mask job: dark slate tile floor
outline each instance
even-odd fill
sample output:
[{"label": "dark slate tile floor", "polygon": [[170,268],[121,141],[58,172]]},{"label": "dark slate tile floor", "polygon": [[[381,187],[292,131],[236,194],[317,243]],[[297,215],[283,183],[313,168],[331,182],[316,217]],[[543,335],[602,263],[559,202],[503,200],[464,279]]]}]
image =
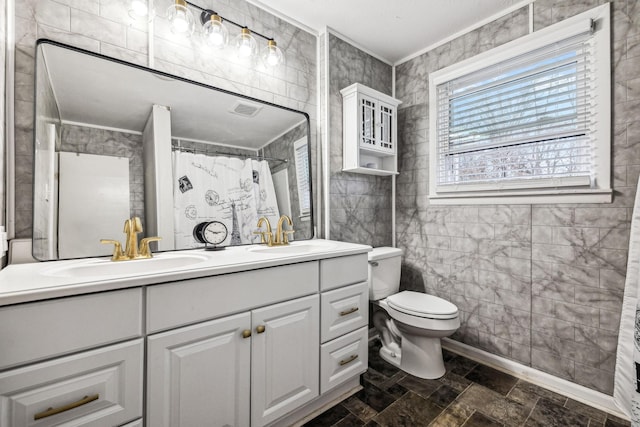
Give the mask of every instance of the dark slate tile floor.
[{"label": "dark slate tile floor", "polygon": [[450,352],[444,351],[444,357],[447,371],[444,377],[437,380],[426,380],[414,377],[399,370],[381,359],[378,353],[380,346],[379,340],[372,340],[369,349],[369,369],[362,377],[363,389],[354,395],[306,423],[306,427],[349,427],[353,426],[426,427],[518,427],[564,427],[573,426],[596,427],[617,427],[630,426],[629,422],[502,372]]}]

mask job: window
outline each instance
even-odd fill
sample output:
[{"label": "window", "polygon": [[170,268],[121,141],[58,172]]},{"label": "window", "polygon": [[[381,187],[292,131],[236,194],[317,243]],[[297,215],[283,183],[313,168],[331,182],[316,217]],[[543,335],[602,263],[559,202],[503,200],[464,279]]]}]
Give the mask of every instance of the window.
[{"label": "window", "polygon": [[609,10],[607,4],[430,75],[430,198],[433,203],[491,203],[610,202],[610,117]]},{"label": "window", "polygon": [[309,180],[310,171],[309,168],[309,159],[307,139],[308,138],[304,137],[294,143],[295,160],[300,212],[300,217],[308,217],[311,213],[311,190]]}]

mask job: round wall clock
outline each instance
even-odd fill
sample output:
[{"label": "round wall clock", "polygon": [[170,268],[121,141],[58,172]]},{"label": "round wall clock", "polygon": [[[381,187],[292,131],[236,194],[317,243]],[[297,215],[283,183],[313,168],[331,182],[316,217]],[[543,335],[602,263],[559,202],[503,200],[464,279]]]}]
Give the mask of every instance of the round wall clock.
[{"label": "round wall clock", "polygon": [[[224,223],[217,221],[206,222],[200,223],[194,227],[193,233],[194,237],[197,241],[206,245],[205,250],[219,250],[224,249],[224,247],[218,246],[225,241],[228,235],[228,230]],[[211,245],[213,246],[206,246]]]}]

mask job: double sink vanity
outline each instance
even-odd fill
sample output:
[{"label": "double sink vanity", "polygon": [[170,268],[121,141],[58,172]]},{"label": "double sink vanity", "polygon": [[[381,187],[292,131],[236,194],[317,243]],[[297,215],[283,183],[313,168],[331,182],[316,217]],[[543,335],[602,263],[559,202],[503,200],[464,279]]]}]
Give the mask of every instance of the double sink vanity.
[{"label": "double sink vanity", "polygon": [[165,252],[148,259],[120,262],[99,258],[15,265],[0,270],[0,427],[14,427],[43,425],[180,426],[225,425],[243,426],[292,425],[326,405],[359,389],[359,375],[367,369],[368,308],[367,259],[368,246],[324,240],[308,240],[275,247],[256,245],[229,247],[222,251],[208,252],[201,250]]},{"label": "double sink vanity", "polygon": [[[34,179],[32,253],[36,259],[49,262],[11,265],[0,271],[0,427],[47,426],[149,426],[154,427],[295,425],[320,409],[359,390],[359,375],[367,369],[368,277],[367,246],[314,239],[311,144],[315,143],[308,114],[42,38],[35,45]],[[118,236],[125,216],[126,245],[106,237]],[[268,219],[278,222],[277,234],[272,235]],[[143,224],[148,237],[136,243]],[[160,253],[151,255],[150,242]],[[294,230],[296,242],[287,243]]]}]

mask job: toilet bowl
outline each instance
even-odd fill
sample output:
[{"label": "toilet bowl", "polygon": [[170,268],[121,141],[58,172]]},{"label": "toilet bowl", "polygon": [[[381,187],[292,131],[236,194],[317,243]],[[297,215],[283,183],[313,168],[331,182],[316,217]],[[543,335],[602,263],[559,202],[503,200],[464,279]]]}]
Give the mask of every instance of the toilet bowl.
[{"label": "toilet bowl", "polygon": [[379,332],[382,343],[380,354],[382,358],[406,372],[421,378],[435,379],[443,376],[445,372],[440,339],[454,333],[460,326],[458,310],[454,304],[441,298],[423,293],[411,291],[399,291],[401,258],[402,252],[399,248],[375,248],[369,255],[369,281],[370,299],[375,306],[373,318],[374,325]]}]

